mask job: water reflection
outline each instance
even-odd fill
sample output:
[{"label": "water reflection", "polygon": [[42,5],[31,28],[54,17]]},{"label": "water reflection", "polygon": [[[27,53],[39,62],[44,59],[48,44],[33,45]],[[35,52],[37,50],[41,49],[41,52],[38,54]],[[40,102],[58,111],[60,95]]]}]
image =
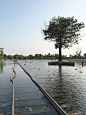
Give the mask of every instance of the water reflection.
[{"label": "water reflection", "polygon": [[[15,114],[18,115],[22,114],[23,115],[27,114],[32,115],[30,114],[37,115],[58,115],[58,114],[51,104],[50,104],[39,90],[36,86],[31,80],[30,77],[28,77],[20,67],[15,65],[15,70],[17,74],[17,76],[14,80],[15,84],[15,100],[16,98],[15,105]],[[32,63],[29,63],[27,67],[29,67],[33,68]],[[23,63],[21,64],[25,67],[27,66]]]},{"label": "water reflection", "polygon": [[[77,63],[75,67],[62,66],[58,66],[58,70],[55,76],[51,79],[53,82],[54,83],[49,82],[51,83],[46,83],[46,86],[45,86],[47,89],[49,94],[54,97],[58,97],[54,99],[59,103],[66,103],[64,104],[68,105],[68,110],[66,110],[70,115],[71,113],[81,111],[79,112],[85,113],[86,111],[85,109],[83,112],[83,108],[82,106],[83,104],[86,108],[85,101],[86,97],[85,96],[86,92],[85,94],[86,90],[85,88],[86,84],[85,86],[86,81],[85,77],[82,77],[86,75],[83,72],[83,76],[80,72],[81,70],[82,72],[84,68],[82,68],[82,66],[78,64]],[[77,68],[77,72],[75,69],[73,68]],[[86,68],[84,69],[86,70]],[[84,72],[86,73],[86,71]],[[52,88],[51,86],[52,84]]]},{"label": "water reflection", "polygon": [[59,67],[59,77],[62,78],[62,66],[61,65],[57,66]]},{"label": "water reflection", "polygon": [[11,104],[12,100],[12,83],[10,81],[10,77],[12,77],[14,75],[12,69],[11,69],[13,66],[13,64],[9,65],[7,65],[7,62],[0,62],[0,115],[6,115],[11,114],[12,107],[11,109],[12,102]]},{"label": "water reflection", "polygon": [[[82,69],[82,65],[77,64],[76,63],[74,67],[70,66],[60,66],[62,65],[56,66],[47,66],[47,62],[44,62],[43,64],[43,68],[41,63],[41,66],[39,62],[36,62],[39,64],[37,65],[34,64],[33,72],[32,70],[30,71],[31,75],[35,78],[38,83],[41,84],[44,89],[57,101],[60,105],[63,104],[67,105],[67,110],[66,110],[68,114],[73,114],[71,113],[79,112],[79,111],[84,114],[85,112],[86,114],[86,110],[83,108],[86,107],[86,103],[85,102],[86,98],[85,94],[86,96],[86,88],[85,90],[86,84],[86,67],[83,67]],[[40,66],[40,70],[35,69],[34,71],[34,68],[39,68]],[[27,70],[31,69],[28,65],[28,69]],[[82,73],[79,72],[82,71]],[[32,67],[31,64],[30,66]]]},{"label": "water reflection", "polygon": [[0,73],[3,73],[3,62],[0,62]]},{"label": "water reflection", "polygon": [[[86,114],[86,83],[86,67],[81,67],[83,66],[76,63],[75,66],[60,66],[62,65],[56,66],[49,66],[47,65],[48,61],[43,61],[45,62],[39,61],[33,61],[31,64],[29,60],[28,63],[27,62],[25,66],[24,63],[21,65],[24,65],[24,67],[33,77],[51,96],[61,105],[63,104],[67,105],[66,113],[67,112],[68,114],[77,113],[75,112],[80,112],[84,115]],[[79,72],[82,71],[82,73]]]}]

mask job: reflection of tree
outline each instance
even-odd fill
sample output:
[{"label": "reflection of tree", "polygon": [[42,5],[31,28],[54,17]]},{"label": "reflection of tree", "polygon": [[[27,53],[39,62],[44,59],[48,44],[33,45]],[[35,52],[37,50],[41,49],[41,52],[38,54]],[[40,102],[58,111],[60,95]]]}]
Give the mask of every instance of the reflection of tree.
[{"label": "reflection of tree", "polygon": [[0,62],[0,73],[4,72],[3,71],[3,62]]},{"label": "reflection of tree", "polygon": [[[44,84],[47,92],[56,100],[58,104],[62,104],[62,103],[66,105],[66,106],[68,105],[70,106],[71,104],[73,109],[76,108],[77,110],[80,109],[78,102],[82,102],[80,103],[84,102],[82,101],[83,99],[83,95],[82,95],[83,93],[81,92],[82,90],[79,90],[79,86],[81,89],[84,87],[81,87],[81,83],[80,86],[77,79],[76,81],[75,73],[70,74],[72,73],[71,72],[72,70],[73,72],[73,68],[72,67],[58,65],[60,66],[56,66],[56,68],[54,68],[54,76],[50,78],[50,79],[49,78],[51,75],[50,73],[48,78],[47,78],[46,76],[46,80],[45,78],[46,82]],[[71,70],[70,72],[70,67],[71,69]],[[48,79],[50,80],[48,81]],[[77,65],[78,67],[78,64]],[[82,100],[81,99],[82,97]],[[71,108],[70,109],[71,111]]]},{"label": "reflection of tree", "polygon": [[63,85],[62,72],[62,66],[60,64],[58,67],[58,73],[59,77],[58,78],[58,82],[59,86],[58,87],[59,91],[63,92]]},{"label": "reflection of tree", "polygon": [[63,66],[59,65],[59,76],[61,79],[62,75],[62,67]]}]

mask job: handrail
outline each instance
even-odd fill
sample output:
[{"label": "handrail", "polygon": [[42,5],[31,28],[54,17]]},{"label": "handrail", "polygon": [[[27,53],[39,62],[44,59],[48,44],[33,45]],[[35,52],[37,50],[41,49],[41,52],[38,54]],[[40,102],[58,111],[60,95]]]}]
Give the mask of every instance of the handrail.
[{"label": "handrail", "polygon": [[18,63],[19,65],[25,72],[31,79],[37,86],[40,90],[46,97],[55,108],[61,115],[68,115],[57,103],[45,90],[37,83],[27,71]]},{"label": "handrail", "polygon": [[14,81],[13,80],[16,76],[16,73],[13,66],[13,71],[15,74],[14,76],[10,78],[11,83],[12,81],[13,87],[13,92],[12,105],[12,115],[14,115]]}]

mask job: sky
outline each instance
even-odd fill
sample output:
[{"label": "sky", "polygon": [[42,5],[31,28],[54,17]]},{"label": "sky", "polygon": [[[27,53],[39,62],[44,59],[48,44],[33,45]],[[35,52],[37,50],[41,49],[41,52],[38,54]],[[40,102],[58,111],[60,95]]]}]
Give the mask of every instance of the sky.
[{"label": "sky", "polygon": [[[4,48],[4,53],[9,54],[7,55],[21,54],[26,56],[27,55],[43,54],[44,55],[49,53],[52,54],[59,54],[59,50],[57,49],[55,49],[54,44],[53,42],[49,42],[44,40],[44,36],[42,33],[42,29],[44,29],[44,22],[47,24],[54,16],[58,18],[58,16],[65,17],[70,17],[74,16],[75,19],[78,19],[78,22],[84,22],[85,26],[86,24],[86,13],[85,15],[86,9],[86,0],[0,0],[0,48]],[[62,49],[62,55],[67,55],[67,56],[71,55],[69,54],[74,55],[77,49],[80,49],[82,52],[82,56],[85,52],[86,54],[86,26],[85,28],[81,30],[81,37],[81,41],[79,41],[79,44],[75,45],[69,49]]]}]

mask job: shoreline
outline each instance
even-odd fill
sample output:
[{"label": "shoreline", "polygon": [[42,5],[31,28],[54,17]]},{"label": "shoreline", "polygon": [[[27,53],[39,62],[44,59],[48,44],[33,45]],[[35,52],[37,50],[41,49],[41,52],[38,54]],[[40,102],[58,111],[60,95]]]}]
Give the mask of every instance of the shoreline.
[{"label": "shoreline", "polygon": [[[70,62],[74,62],[80,64],[78,65],[82,65],[82,61],[83,62],[83,66],[86,66],[86,59],[63,59],[63,63],[65,61]],[[9,61],[15,61],[15,59],[12,60],[8,59],[6,60],[0,60],[0,62]],[[28,59],[26,60],[23,61],[34,60],[41,60],[39,59]],[[48,59],[44,59],[40,61],[47,60],[48,60]],[[50,61],[54,61],[56,60],[52,60]],[[21,60],[16,60],[19,61]],[[58,61],[57,59],[56,61]]]}]

